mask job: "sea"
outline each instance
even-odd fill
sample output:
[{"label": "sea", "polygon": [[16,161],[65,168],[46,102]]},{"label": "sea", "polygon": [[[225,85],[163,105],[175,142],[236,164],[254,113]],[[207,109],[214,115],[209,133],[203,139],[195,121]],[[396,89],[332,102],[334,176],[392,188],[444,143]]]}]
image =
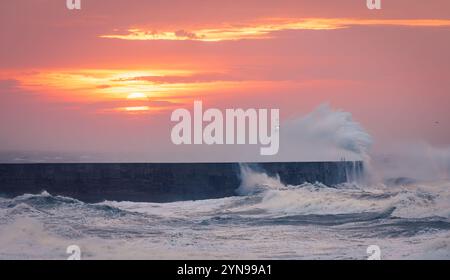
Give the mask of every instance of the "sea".
[{"label": "sea", "polygon": [[377,183],[367,184],[351,182],[335,186],[307,183],[295,186],[283,185],[278,178],[248,170],[243,174],[241,186],[236,186],[236,196],[226,198],[166,203],[142,203],[123,201],[107,201],[91,204],[68,197],[56,196],[46,192],[22,195],[11,199],[0,198],[0,259],[39,259],[64,260],[73,257],[73,248],[77,248],[80,259],[284,259],[353,259],[358,260],[375,259],[450,259],[450,180],[421,182],[398,180],[395,184]]}]

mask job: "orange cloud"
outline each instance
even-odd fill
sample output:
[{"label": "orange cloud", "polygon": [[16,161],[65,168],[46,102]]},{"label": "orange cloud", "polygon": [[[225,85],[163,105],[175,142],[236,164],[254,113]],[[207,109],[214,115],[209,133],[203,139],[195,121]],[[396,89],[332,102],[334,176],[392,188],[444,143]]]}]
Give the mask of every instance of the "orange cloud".
[{"label": "orange cloud", "polygon": [[242,89],[260,87],[265,87],[272,82],[266,81],[240,80],[225,74],[213,72],[197,72],[186,70],[162,70],[88,69],[71,69],[67,70],[43,70],[28,72],[10,72],[4,74],[17,80],[17,87],[45,96],[52,101],[82,104],[91,104],[87,108],[102,113],[112,113],[116,112],[129,113],[152,113],[173,108],[175,105],[191,103],[193,98],[204,98],[211,95],[234,91],[237,88]]},{"label": "orange cloud", "polygon": [[29,73],[18,73],[14,75],[19,82],[22,88],[34,91],[48,92],[57,95],[58,93],[65,94],[70,93],[70,97],[80,97],[81,99],[94,101],[101,100],[127,99],[130,95],[138,93],[149,98],[155,98],[164,97],[171,89],[158,84],[136,79],[138,77],[147,76],[184,75],[190,73],[189,71],[159,70],[132,70],[122,69],[118,70],[78,69],[72,70],[41,70]]},{"label": "orange cloud", "polygon": [[311,18],[302,20],[286,19],[270,19],[258,23],[234,25],[227,25],[210,28],[197,28],[190,31],[183,30],[171,31],[154,31],[147,28],[131,28],[122,34],[108,34],[99,36],[102,38],[128,40],[188,40],[209,42],[213,42],[248,39],[268,39],[274,37],[274,32],[286,30],[330,30],[346,28],[353,26],[401,26],[424,27],[446,27],[450,26],[450,20],[442,19],[362,19],[340,18]]}]

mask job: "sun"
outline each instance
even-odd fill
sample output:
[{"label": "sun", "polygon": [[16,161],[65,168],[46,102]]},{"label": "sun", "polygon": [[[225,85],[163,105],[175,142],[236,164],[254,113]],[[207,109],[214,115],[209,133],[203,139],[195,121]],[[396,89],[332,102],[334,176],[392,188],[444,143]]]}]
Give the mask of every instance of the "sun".
[{"label": "sun", "polygon": [[133,93],[132,93],[127,96],[127,99],[146,99],[147,97],[147,95],[143,93],[137,92]]}]

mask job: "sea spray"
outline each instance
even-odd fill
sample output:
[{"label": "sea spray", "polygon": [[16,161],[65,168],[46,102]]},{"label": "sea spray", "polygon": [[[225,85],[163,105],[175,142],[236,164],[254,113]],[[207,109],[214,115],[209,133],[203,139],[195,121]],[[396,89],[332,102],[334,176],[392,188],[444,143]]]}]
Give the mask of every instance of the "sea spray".
[{"label": "sea spray", "polygon": [[[322,104],[310,113],[302,117],[291,119],[282,124],[280,158],[286,161],[292,160],[297,161],[301,159],[324,160],[334,160],[356,162],[345,170],[349,182],[368,183],[374,180],[376,176],[373,170],[369,152],[373,142],[371,135],[365,130],[361,124],[355,121],[351,113],[340,110],[334,110],[327,104]],[[363,166],[357,163],[363,161]]]},{"label": "sea spray", "polygon": [[259,193],[267,189],[285,189],[286,187],[280,180],[279,176],[271,177],[264,172],[259,172],[253,167],[248,164],[241,163],[240,166],[240,173],[241,183],[239,187],[235,192],[239,195],[250,195],[254,194]]},{"label": "sea spray", "polygon": [[375,168],[383,178],[391,182],[394,181],[442,181],[450,179],[450,147],[437,147],[425,142],[410,142],[395,143],[391,144],[390,149],[385,149],[382,154],[376,154],[373,159],[373,163]]}]

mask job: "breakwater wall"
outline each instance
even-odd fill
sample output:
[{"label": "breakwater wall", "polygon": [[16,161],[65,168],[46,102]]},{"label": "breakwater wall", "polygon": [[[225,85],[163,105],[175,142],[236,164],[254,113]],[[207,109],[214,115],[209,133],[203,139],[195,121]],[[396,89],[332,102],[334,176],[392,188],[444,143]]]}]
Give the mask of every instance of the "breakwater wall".
[{"label": "breakwater wall", "polygon": [[[220,198],[235,195],[235,190],[240,186],[240,164],[235,163],[92,163],[58,163],[53,164],[0,164],[0,196],[7,197],[13,197],[27,193],[34,194],[46,191],[54,195],[68,196],[86,202],[100,202],[105,200],[145,202],[167,202],[185,200],[194,200]],[[352,180],[354,176],[362,174],[363,166],[362,162],[292,162],[247,164],[253,169],[266,173],[271,176],[279,175],[281,181],[286,184],[297,185],[307,182],[320,182],[327,185],[334,185]]]}]

